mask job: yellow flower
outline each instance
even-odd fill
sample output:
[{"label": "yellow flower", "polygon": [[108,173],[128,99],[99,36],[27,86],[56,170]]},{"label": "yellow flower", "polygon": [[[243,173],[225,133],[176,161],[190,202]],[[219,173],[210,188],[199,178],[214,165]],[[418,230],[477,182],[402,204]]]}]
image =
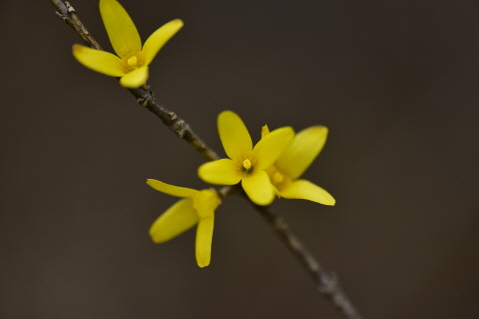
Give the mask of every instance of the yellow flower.
[{"label": "yellow flower", "polygon": [[214,223],[214,212],[220,203],[220,199],[217,193],[214,189],[204,190],[199,191],[197,190],[170,185],[154,179],[148,179],[147,184],[159,191],[174,196],[184,198],[172,206],[159,217],[152,225],[149,231],[150,236],[155,243],[163,243],[179,235],[197,224],[196,241],[196,259],[199,267],[205,267],[210,264],[211,256],[211,251]]},{"label": "yellow flower", "polygon": [[[296,134],[292,143],[276,161],[274,165],[267,169],[267,171],[272,183],[276,188],[281,197],[292,199],[304,199],[320,203],[326,205],[335,205],[335,200],[327,191],[316,185],[304,179],[298,179],[310,165],[320,152],[325,144],[328,132],[327,128],[323,126],[313,126],[302,131]],[[268,126],[264,126],[262,130],[262,138],[265,138],[276,131],[269,132]]]},{"label": "yellow flower", "polygon": [[118,56],[106,52],[93,49],[77,44],[73,45],[73,54],[78,61],[85,66],[95,71],[110,76],[121,77],[120,82],[121,85],[128,88],[135,88],[145,84],[148,77],[148,66],[165,43],[183,26],[183,22],[178,19],[172,21],[164,25],[154,32],[147,40],[142,47],[142,43],[138,32],[133,22],[128,14],[122,6],[115,0],[100,0],[100,11],[105,27],[114,50]]},{"label": "yellow flower", "polygon": [[226,153],[230,159],[222,159],[206,163],[200,166],[198,170],[198,174],[204,181],[212,184],[229,185],[233,185],[242,182],[243,188],[250,199],[255,203],[259,205],[268,205],[274,200],[275,190],[270,181],[268,175],[265,170],[273,164],[290,144],[294,136],[294,130],[290,127],[284,127],[276,130],[260,140],[253,149],[251,138],[248,131],[240,117],[232,111],[223,111],[218,117],[218,129],[221,140]]}]

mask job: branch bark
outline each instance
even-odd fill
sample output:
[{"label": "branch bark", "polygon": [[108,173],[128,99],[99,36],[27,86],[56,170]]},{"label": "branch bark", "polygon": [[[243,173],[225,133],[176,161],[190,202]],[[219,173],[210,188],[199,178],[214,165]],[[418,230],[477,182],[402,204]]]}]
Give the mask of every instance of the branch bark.
[{"label": "branch bark", "polygon": [[[319,292],[333,304],[346,319],[360,319],[362,318],[349,299],[342,290],[340,286],[337,278],[334,274],[323,269],[314,257],[294,234],[284,219],[271,211],[271,207],[255,205],[250,201],[255,208],[262,216],[285,245],[292,253],[310,275],[315,283]],[[135,97],[140,105],[146,108],[162,120],[163,123],[179,137],[185,140],[197,150],[208,161],[219,159],[216,153],[205,144],[194,132],[188,124],[175,113],[170,111],[157,101],[153,93],[145,86],[134,89],[129,89],[130,93]],[[57,9],[56,13],[66,24],[70,25],[89,47],[99,50],[103,49],[93,37],[79,19],[74,8],[67,1],[59,0],[50,0]],[[249,200],[244,191],[237,186],[228,186],[221,188],[219,192],[223,198],[232,193],[239,192],[248,200]]]},{"label": "branch bark", "polygon": [[253,204],[261,215],[271,226],[273,230],[285,245],[301,264],[311,277],[315,283],[318,290],[326,299],[330,300],[335,307],[343,314],[345,318],[352,319],[361,319],[361,316],[352,303],[340,287],[338,279],[336,275],[323,269],[315,258],[294,234],[284,219],[271,211],[271,207],[267,206],[259,206]]},{"label": "branch bark", "polygon": [[[187,123],[182,119],[178,117],[176,113],[170,111],[157,101],[153,93],[145,86],[133,89],[128,89],[132,95],[134,95],[140,105],[146,108],[162,120],[165,125],[179,137],[183,139],[193,146],[208,161],[219,159],[218,155],[211,149],[198,137]],[[56,13],[64,22],[72,27],[80,36],[89,47],[98,50],[104,50],[93,37],[79,19],[74,8],[69,2],[60,0],[50,0],[57,9]]]}]

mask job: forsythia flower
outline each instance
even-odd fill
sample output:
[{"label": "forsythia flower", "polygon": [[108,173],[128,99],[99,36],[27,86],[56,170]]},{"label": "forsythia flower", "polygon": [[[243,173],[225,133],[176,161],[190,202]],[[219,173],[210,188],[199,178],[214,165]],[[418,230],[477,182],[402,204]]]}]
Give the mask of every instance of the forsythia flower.
[{"label": "forsythia flower", "polygon": [[[335,205],[335,200],[327,191],[312,183],[303,179],[298,179],[310,165],[320,152],[325,144],[328,132],[327,128],[323,126],[313,126],[302,131],[296,134],[292,143],[282,154],[276,161],[274,165],[267,169],[268,174],[272,183],[276,188],[281,197],[293,199],[304,199],[320,203],[326,205]],[[269,133],[268,127],[264,126],[262,130],[262,138],[265,138],[274,132]]]},{"label": "forsythia flower", "polygon": [[214,189],[208,190],[197,190],[170,185],[154,179],[148,179],[147,184],[159,191],[174,196],[184,198],[172,206],[159,217],[152,225],[149,231],[152,240],[156,243],[166,242],[198,224],[196,235],[196,259],[199,267],[205,267],[210,264],[211,256],[211,250],[214,222],[214,212],[220,203],[220,199],[217,193]]},{"label": "forsythia flower", "polygon": [[183,26],[183,22],[178,19],[172,21],[164,25],[157,30],[148,38],[143,46],[138,32],[133,22],[128,14],[122,6],[115,0],[100,0],[100,11],[105,27],[114,50],[118,56],[106,52],[93,49],[77,44],[73,46],[73,54],[78,61],[85,66],[97,72],[116,77],[121,77],[120,82],[121,85],[128,88],[135,88],[145,84],[148,77],[148,66],[165,43]]},{"label": "forsythia flower", "polygon": [[198,174],[204,181],[212,184],[229,185],[234,185],[241,181],[243,188],[250,199],[255,203],[259,205],[268,205],[274,200],[275,190],[265,170],[273,164],[290,144],[294,136],[294,130],[290,127],[286,127],[280,128],[272,132],[263,138],[253,147],[250,135],[241,118],[233,112],[229,111],[223,111],[218,117],[218,127],[219,135],[226,153],[230,159],[222,159],[206,163],[200,166],[198,170]]}]

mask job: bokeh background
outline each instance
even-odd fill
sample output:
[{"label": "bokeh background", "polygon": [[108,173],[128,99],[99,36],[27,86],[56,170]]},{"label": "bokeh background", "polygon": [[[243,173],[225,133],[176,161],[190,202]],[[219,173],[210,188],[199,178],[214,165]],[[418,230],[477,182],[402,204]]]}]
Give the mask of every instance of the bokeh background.
[{"label": "bokeh background", "polygon": [[[343,287],[365,318],[478,318],[479,276],[478,112],[479,102],[479,1],[286,1],[181,1],[122,0],[144,39],[165,22],[180,17],[186,25],[161,51],[151,66],[149,83],[160,101],[185,119],[204,140],[220,154],[224,155],[216,129],[216,115],[227,108],[236,111],[243,119],[257,142],[261,126],[293,126],[297,131],[318,123],[329,127],[330,133],[326,147],[304,176],[333,193],[338,202],[334,208],[299,200],[276,200],[273,206],[325,268],[338,274]],[[82,40],[55,15],[55,7],[47,0],[31,2],[4,0],[0,3],[1,82],[0,91],[1,194],[0,199],[0,318],[342,318],[318,293],[308,276],[249,203],[236,196],[225,199],[217,214],[211,266],[200,270],[194,259],[194,230],[161,245],[152,244],[147,232],[150,224],[177,199],[154,191],[145,184],[146,177],[192,188],[208,188],[195,174],[203,158],[146,110],[113,79],[83,68],[71,55],[71,46]],[[106,50],[111,50],[98,10],[98,1],[71,1],[81,20]]]}]

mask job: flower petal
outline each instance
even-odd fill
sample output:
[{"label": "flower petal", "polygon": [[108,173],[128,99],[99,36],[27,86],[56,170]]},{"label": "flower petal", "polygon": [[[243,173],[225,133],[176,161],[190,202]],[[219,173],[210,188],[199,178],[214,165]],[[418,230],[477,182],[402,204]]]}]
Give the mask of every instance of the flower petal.
[{"label": "flower petal", "polygon": [[206,190],[202,190],[198,192],[196,196],[193,197],[193,205],[197,212],[200,218],[205,218],[213,215],[216,209],[220,203],[220,200],[217,193],[214,189],[212,190],[208,189]]},{"label": "flower petal", "polygon": [[231,111],[224,111],[218,115],[218,130],[222,144],[228,157],[242,162],[246,158],[250,155],[252,148],[252,141],[249,133],[241,118],[235,113]]},{"label": "flower petal", "polygon": [[291,143],[294,137],[294,130],[290,127],[284,127],[275,130],[268,134],[257,143],[254,148],[253,151],[254,156],[257,160],[257,168],[261,169],[265,169],[272,165],[281,155],[284,151]]},{"label": "flower petal", "polygon": [[202,268],[208,266],[210,263],[211,257],[212,241],[214,225],[214,214],[212,216],[200,219],[197,227],[195,248],[196,258],[198,266]]},{"label": "flower petal", "polygon": [[123,76],[120,80],[120,84],[124,87],[129,88],[136,88],[141,86],[146,83],[146,81],[148,77],[148,66],[143,66],[132,71]]},{"label": "flower petal", "polygon": [[88,68],[100,73],[110,76],[120,77],[126,74],[123,61],[116,56],[110,53],[93,49],[77,44],[73,45],[73,54],[76,59],[82,64]]},{"label": "flower petal", "polygon": [[185,198],[192,198],[197,195],[199,191],[193,189],[181,187],[176,186],[164,183],[160,181],[152,179],[147,179],[147,184],[156,190],[173,196]]},{"label": "flower petal", "polygon": [[255,204],[264,206],[271,204],[274,199],[275,194],[275,190],[266,172],[262,170],[258,170],[258,171],[242,179],[242,184],[243,188],[248,196]]},{"label": "flower petal", "polygon": [[269,128],[267,125],[264,125],[261,130],[261,138],[263,138],[270,133]]},{"label": "flower petal", "polygon": [[233,185],[238,183],[242,178],[241,174],[238,170],[238,165],[233,160],[227,159],[222,159],[214,161],[205,163],[199,167],[198,172],[199,177],[204,181],[208,183],[222,185]]},{"label": "flower petal", "polygon": [[145,65],[149,65],[152,61],[158,52],[170,38],[178,32],[182,28],[183,24],[182,20],[176,19],[164,25],[155,31],[146,41],[143,47],[142,51],[144,55],[145,59]]},{"label": "flower petal", "polygon": [[193,200],[189,198],[187,199],[183,199],[177,202],[161,215],[151,226],[149,232],[152,239],[155,243],[160,243],[165,242],[179,235],[192,227],[198,222],[199,218],[193,206]]},{"label": "flower petal", "polygon": [[322,204],[327,205],[334,206],[336,202],[334,198],[324,189],[306,180],[296,180],[289,184],[279,190],[280,196],[290,199],[303,199],[313,201]]},{"label": "flower petal", "polygon": [[297,134],[291,144],[280,157],[275,164],[282,172],[290,177],[290,178],[295,179],[301,176],[318,155],[324,146],[328,133],[327,127],[321,126],[314,126],[303,130]]},{"label": "flower petal", "polygon": [[132,20],[124,8],[115,0],[100,0],[100,11],[105,27],[114,50],[121,59],[128,54],[136,54],[141,51],[141,40],[138,32]]}]

